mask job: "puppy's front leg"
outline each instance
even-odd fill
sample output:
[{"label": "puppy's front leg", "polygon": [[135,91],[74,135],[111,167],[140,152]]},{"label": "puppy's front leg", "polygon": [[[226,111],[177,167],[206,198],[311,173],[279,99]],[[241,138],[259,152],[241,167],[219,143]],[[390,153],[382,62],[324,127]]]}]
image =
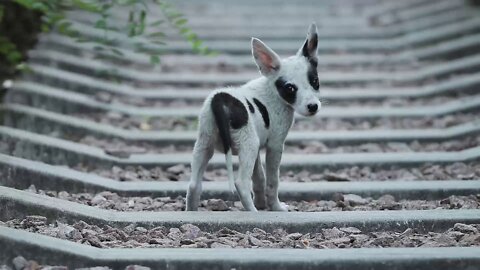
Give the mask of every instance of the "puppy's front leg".
[{"label": "puppy's front leg", "polygon": [[262,164],[261,158],[259,153],[255,162],[254,172],[252,177],[253,181],[254,203],[258,210],[259,209],[265,209],[267,208],[266,199],[266,179],[264,170]]},{"label": "puppy's front leg", "polygon": [[287,207],[279,201],[278,195],[279,175],[279,169],[282,155],[283,151],[283,145],[272,147],[268,145],[266,155],[267,183],[266,192],[267,204],[271,211],[288,211]]}]

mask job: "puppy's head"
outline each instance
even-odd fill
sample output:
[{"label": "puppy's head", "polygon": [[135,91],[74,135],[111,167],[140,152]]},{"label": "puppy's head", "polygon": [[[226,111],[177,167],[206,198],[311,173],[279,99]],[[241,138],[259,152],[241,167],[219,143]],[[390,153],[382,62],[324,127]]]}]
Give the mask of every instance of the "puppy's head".
[{"label": "puppy's head", "polygon": [[310,116],[315,115],[321,106],[319,98],[319,83],[317,69],[318,60],[317,59],[318,33],[316,25],[312,24],[309,28],[306,40],[295,56],[284,59],[280,59],[276,53],[261,41],[252,37],[252,54],[261,74],[271,80],[281,98],[298,113],[305,116]]}]

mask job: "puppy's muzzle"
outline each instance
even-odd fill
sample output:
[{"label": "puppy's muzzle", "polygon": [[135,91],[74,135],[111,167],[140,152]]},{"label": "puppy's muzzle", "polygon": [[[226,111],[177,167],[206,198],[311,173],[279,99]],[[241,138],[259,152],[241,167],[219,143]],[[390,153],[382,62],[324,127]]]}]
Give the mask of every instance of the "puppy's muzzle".
[{"label": "puppy's muzzle", "polygon": [[317,114],[316,113],[318,110],[318,104],[314,103],[310,103],[312,104],[308,104],[307,107],[308,111],[310,114],[311,115]]}]

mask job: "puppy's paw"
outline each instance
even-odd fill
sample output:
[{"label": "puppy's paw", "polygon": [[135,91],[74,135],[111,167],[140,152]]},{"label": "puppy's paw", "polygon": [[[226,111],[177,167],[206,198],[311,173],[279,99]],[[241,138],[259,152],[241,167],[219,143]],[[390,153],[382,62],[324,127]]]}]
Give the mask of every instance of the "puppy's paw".
[{"label": "puppy's paw", "polygon": [[271,211],[275,211],[288,212],[288,205],[282,202],[278,201],[276,202],[272,205],[271,205],[270,209]]},{"label": "puppy's paw", "polygon": [[267,209],[267,205],[265,196],[258,196],[260,197],[254,196],[254,203],[257,209],[262,210]]}]

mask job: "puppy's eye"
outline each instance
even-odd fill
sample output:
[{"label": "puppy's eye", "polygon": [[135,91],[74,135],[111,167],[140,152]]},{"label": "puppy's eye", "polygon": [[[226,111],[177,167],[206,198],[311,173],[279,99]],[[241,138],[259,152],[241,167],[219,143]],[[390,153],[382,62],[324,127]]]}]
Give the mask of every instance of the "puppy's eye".
[{"label": "puppy's eye", "polygon": [[290,93],[294,93],[298,90],[297,89],[294,85],[290,84],[287,84],[285,87],[288,92]]}]

